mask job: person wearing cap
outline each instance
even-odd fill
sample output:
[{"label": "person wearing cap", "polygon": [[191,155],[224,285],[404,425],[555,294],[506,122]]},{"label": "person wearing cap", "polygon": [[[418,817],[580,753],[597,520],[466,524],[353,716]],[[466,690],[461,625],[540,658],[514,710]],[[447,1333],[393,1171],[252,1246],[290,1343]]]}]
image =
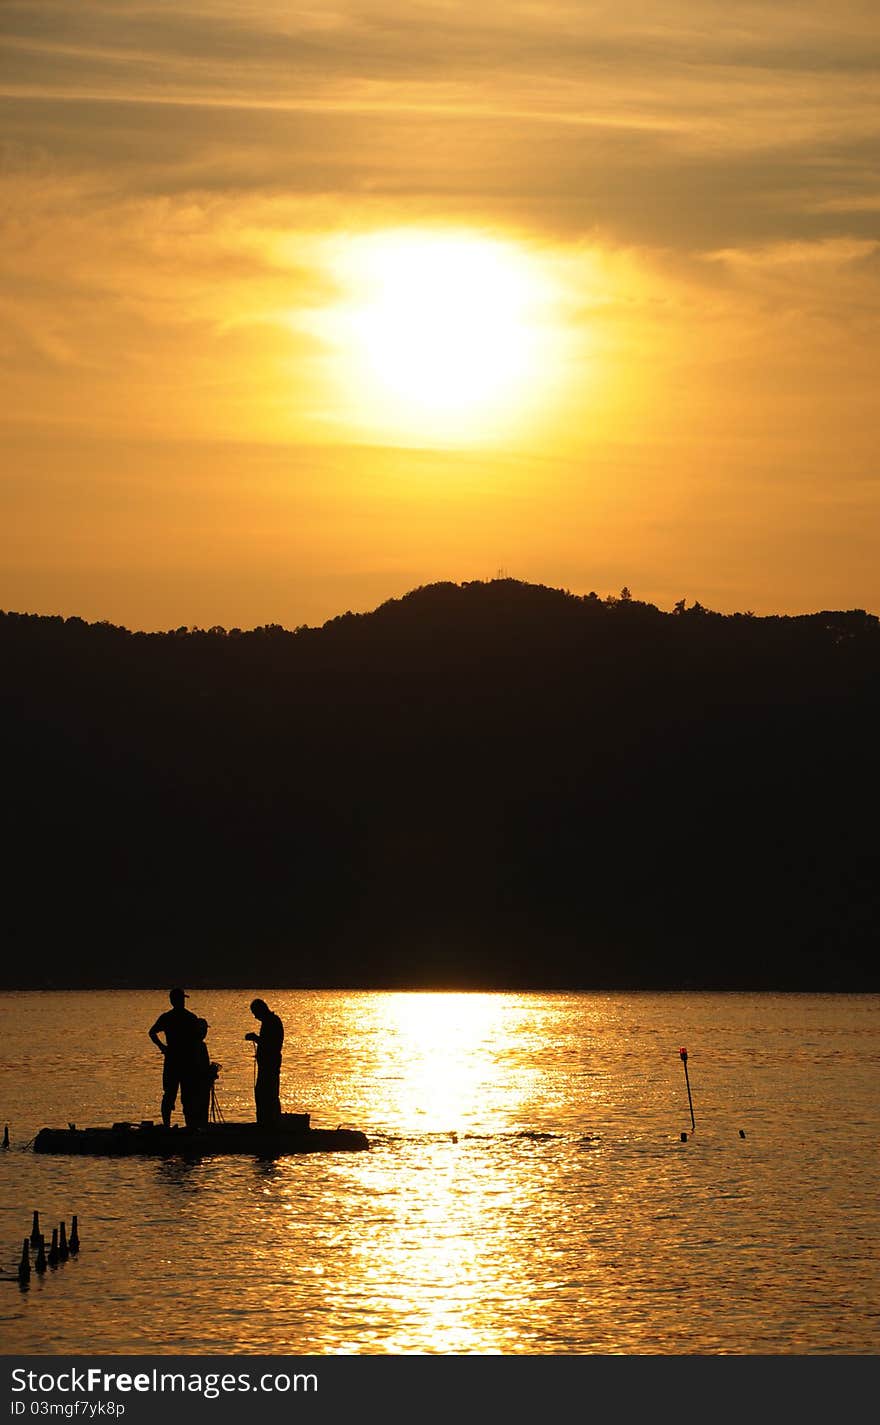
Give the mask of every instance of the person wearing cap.
[{"label": "person wearing cap", "polygon": [[[160,1015],[149,1031],[149,1036],[163,1055],[163,1095],[161,1105],[161,1114],[164,1127],[169,1128],[179,1089],[182,1101],[196,1070],[197,1049],[202,1040],[197,1016],[187,1009],[184,1002],[188,997],[182,988],[177,987],[168,992],[172,1008]],[[165,1043],[158,1037],[164,1033]]]},{"label": "person wearing cap", "polygon": [[250,1011],[260,1023],[260,1033],[248,1032],[244,1039],[255,1043],[257,1069],[254,1090],[257,1124],[264,1127],[276,1127],[281,1121],[280,1088],[280,1076],[284,1035],[283,1023],[278,1015],[272,1012],[264,1000],[257,998],[250,1003]]}]

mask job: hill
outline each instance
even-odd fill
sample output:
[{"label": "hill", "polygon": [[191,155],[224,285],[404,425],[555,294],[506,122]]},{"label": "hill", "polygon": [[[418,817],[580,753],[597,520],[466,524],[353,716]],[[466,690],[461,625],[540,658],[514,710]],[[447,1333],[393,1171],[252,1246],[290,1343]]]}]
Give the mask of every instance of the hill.
[{"label": "hill", "polygon": [[79,620],[0,613],[5,840],[6,985],[223,985],[877,989],[880,623],[862,610],[770,618],[714,614],[696,605],[667,613],[628,597],[603,599],[508,580],[423,587],[366,615],[345,614],[317,629],[187,630],[147,635]]}]

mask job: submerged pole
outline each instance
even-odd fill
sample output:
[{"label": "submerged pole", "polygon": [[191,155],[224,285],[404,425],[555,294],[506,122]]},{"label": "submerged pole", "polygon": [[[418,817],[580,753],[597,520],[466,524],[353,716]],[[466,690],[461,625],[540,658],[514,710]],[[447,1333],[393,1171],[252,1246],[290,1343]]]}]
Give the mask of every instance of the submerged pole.
[{"label": "submerged pole", "polygon": [[40,1236],[35,1266],[36,1271],[40,1274],[44,1273],[47,1268],[47,1261],[45,1249],[45,1240],[42,1234]]},{"label": "submerged pole", "polygon": [[49,1266],[53,1267],[57,1266],[59,1260],[58,1237],[58,1230],[56,1226],[52,1230],[52,1236],[51,1243],[47,1259]]},{"label": "submerged pole", "polygon": [[32,1246],[37,1247],[41,1236],[39,1222],[39,1212],[35,1210],[33,1213],[33,1221],[30,1240]]},{"label": "submerged pole", "polygon": [[695,1124],[693,1106],[687,1066],[688,1062],[688,1054],[686,1048],[682,1047],[679,1052],[683,1063],[691,1118],[692,1131],[695,1131]]},{"label": "submerged pole", "polygon": [[66,1226],[64,1221],[61,1221],[59,1228],[59,1256],[61,1260],[66,1260],[69,1255],[69,1250],[66,1233]]},{"label": "submerged pole", "polygon": [[1,1146],[5,1149],[8,1149],[10,1145],[9,1136],[9,1130],[8,1124],[4,1126],[3,1142]]},{"label": "submerged pole", "polygon": [[78,1216],[74,1213],[72,1220],[71,1232],[69,1242],[69,1249],[72,1254],[76,1254],[80,1246],[80,1240],[78,1230]]}]

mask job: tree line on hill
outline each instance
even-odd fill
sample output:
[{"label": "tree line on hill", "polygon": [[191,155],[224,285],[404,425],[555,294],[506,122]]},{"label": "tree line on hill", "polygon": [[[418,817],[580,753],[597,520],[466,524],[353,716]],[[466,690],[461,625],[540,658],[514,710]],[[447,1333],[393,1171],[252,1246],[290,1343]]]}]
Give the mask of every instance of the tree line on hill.
[{"label": "tree line on hill", "polygon": [[499,579],[422,587],[365,615],[346,614],[318,628],[184,629],[152,635],[70,618],[0,613],[4,765],[6,986],[139,986],[179,981],[195,985],[513,988],[767,988],[857,990],[877,988],[880,623],[863,610],[785,617],[721,615],[681,601],[670,614],[628,595],[606,599]]}]

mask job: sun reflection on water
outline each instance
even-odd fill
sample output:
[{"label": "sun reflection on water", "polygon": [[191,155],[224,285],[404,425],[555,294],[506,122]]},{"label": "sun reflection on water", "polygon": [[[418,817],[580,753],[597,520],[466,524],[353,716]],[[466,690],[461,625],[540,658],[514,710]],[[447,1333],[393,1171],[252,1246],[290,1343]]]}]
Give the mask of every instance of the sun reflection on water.
[{"label": "sun reflection on water", "polygon": [[[383,1202],[383,1216],[371,1220],[353,1251],[350,1279],[379,1312],[386,1325],[382,1350],[398,1352],[494,1353],[507,1348],[503,1304],[508,1293],[515,1292],[522,1256],[515,1239],[519,1224],[529,1216],[527,1181],[513,1163],[496,1153],[491,1173],[484,1172],[484,1134],[469,1132],[475,1122],[503,1130],[522,1113],[532,1087],[530,1075],[503,1074],[499,1064],[514,1054],[530,1017],[527,1004],[516,997],[474,993],[412,993],[373,997],[375,1074],[390,1090],[389,1115],[421,1140],[417,1165],[413,1163],[411,1145],[393,1144],[371,1155],[369,1179],[370,1196]],[[504,1114],[496,1116],[499,1081],[504,1080]]]},{"label": "sun reflection on water", "polygon": [[[412,993],[386,996],[380,1004],[385,1022],[377,1042],[378,1071],[388,1078],[397,1076],[396,1109],[401,1123],[427,1132],[458,1131],[477,1105],[491,1098],[498,1075],[498,1055],[503,1052],[511,1031],[509,1007],[500,995],[459,993]],[[507,1082],[506,1112],[516,1108]]]},{"label": "sun reflection on water", "polygon": [[[10,1346],[34,1353],[54,1342],[73,1352],[249,1354],[811,1352],[870,1351],[872,1311],[876,1314],[876,1174],[856,1125],[876,1122],[876,998],[680,995],[522,995],[277,991],[270,995],[286,1023],[285,1092],[327,1127],[344,1118],[369,1132],[371,1152],[238,1158],[55,1161],[21,1151],[7,1153],[1,1216],[13,1241],[23,1202],[55,1211],[78,1210],[85,1245],[72,1268],[77,1289],[9,1293],[4,1331]],[[121,1056],[154,1007],[154,996],[128,992],[94,997],[42,993],[7,997],[9,1052],[28,1078],[27,1118],[16,1126],[19,1142],[77,1094],[100,1122],[119,1115],[120,1085],[93,1072],[96,1037]],[[204,995],[214,1043],[224,1048],[224,1103],[242,1117],[252,1109],[252,1064],[234,1052],[244,1028],[241,992]],[[127,1115],[155,1104],[156,1060],[144,1052],[126,1081]],[[690,1044],[699,1131],[681,1144],[687,1104],[677,1049]],[[43,1049],[63,1036],[70,1048],[64,1085]],[[829,1073],[830,1045],[842,1067]]]}]

